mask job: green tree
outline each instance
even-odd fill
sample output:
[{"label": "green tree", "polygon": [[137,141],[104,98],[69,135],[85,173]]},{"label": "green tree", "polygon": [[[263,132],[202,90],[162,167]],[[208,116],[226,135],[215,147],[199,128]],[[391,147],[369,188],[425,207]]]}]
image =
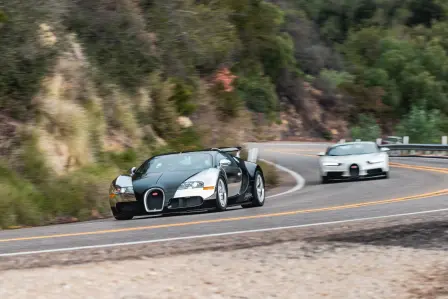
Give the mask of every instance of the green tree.
[{"label": "green tree", "polygon": [[275,87],[270,80],[269,77],[258,74],[254,74],[249,77],[241,77],[236,80],[236,87],[240,98],[242,98],[245,102],[247,107],[253,111],[266,114],[272,111],[277,111],[279,107],[278,99],[276,94]]},{"label": "green tree", "polygon": [[440,139],[442,135],[442,118],[439,110],[432,110],[428,111],[422,107],[417,106],[413,106],[410,111],[397,127],[396,129],[397,133],[401,136],[409,136],[411,143],[440,143]]},{"label": "green tree", "polygon": [[229,61],[232,53],[238,44],[236,29],[228,17],[228,11],[219,4],[212,2],[205,2],[197,4],[194,0],[175,0],[171,1],[156,0],[154,1],[145,1],[146,7],[145,16],[149,28],[156,33],[157,44],[159,51],[158,57],[162,63],[163,70],[170,76],[185,78],[194,75],[197,70],[202,74],[209,74],[218,66]]},{"label": "green tree", "polygon": [[47,0],[37,5],[33,2],[13,1],[1,4],[0,25],[0,111],[20,120],[27,120],[33,115],[31,100],[40,88],[41,81],[51,68],[63,42],[57,38],[55,44],[45,44],[42,39],[43,31],[40,26],[45,25],[49,28],[47,34],[52,34],[57,37],[61,29],[59,25],[64,13],[64,1]]},{"label": "green tree", "polygon": [[351,130],[351,135],[352,139],[360,139],[364,141],[375,141],[376,139],[381,137],[381,130],[374,117],[370,115],[362,114],[358,118],[358,125],[354,126]]},{"label": "green tree", "polygon": [[244,74],[253,73],[260,63],[263,68],[263,72],[271,78],[275,82],[279,75],[280,70],[286,68],[295,68],[294,47],[290,35],[281,31],[285,21],[285,14],[277,5],[261,0],[231,0],[225,3],[232,12],[230,18],[236,27],[242,47],[238,55],[240,61],[237,65],[237,69],[239,73]]},{"label": "green tree", "polygon": [[70,12],[65,20],[66,26],[77,34],[85,49],[91,62],[100,69],[102,80],[111,80],[122,87],[132,91],[146,83],[147,76],[155,69],[157,62],[152,37],[146,30],[146,23],[138,6],[133,1],[119,0],[115,1],[103,0],[94,1],[86,0],[71,1]]}]

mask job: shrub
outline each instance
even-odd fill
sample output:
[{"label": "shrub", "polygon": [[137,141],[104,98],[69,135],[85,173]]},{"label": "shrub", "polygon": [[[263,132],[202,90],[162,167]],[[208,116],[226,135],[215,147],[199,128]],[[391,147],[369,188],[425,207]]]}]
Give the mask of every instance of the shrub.
[{"label": "shrub", "polygon": [[196,105],[193,101],[194,87],[188,84],[181,80],[177,79],[171,79],[172,83],[174,84],[173,93],[169,100],[175,103],[177,110],[180,115],[187,116],[193,113],[196,109]]},{"label": "shrub", "polygon": [[5,163],[0,163],[0,187],[2,191],[2,196],[0,199],[0,228],[5,228],[20,225],[35,225],[40,223],[43,219],[43,215],[40,210],[40,206],[43,201],[43,195],[29,182],[24,179],[20,178],[18,174],[7,168]]},{"label": "shrub", "polygon": [[218,113],[219,118],[224,121],[225,121],[231,118],[235,118],[239,116],[239,112],[244,106],[244,104],[238,93],[233,89],[227,89],[224,83],[218,80],[213,86],[210,91],[213,96],[215,100],[214,104]]},{"label": "shrub", "polygon": [[338,88],[341,84],[353,83],[354,79],[354,76],[346,72],[339,72],[334,70],[324,69],[320,72],[320,78],[321,78],[330,85],[330,88],[334,90],[334,89]]},{"label": "shrub", "polygon": [[381,137],[381,129],[374,118],[370,115],[360,114],[358,120],[358,125],[351,129],[351,135],[353,139],[360,139],[364,141],[375,141],[376,139]]},{"label": "shrub", "polygon": [[443,125],[441,113],[437,110],[428,111],[421,107],[413,106],[411,110],[396,128],[398,134],[402,136],[409,136],[411,143],[440,143],[440,139],[442,134],[443,134],[441,130]]},{"label": "shrub", "polygon": [[153,100],[153,104],[151,116],[152,118],[151,124],[158,135],[168,141],[176,138],[180,131],[180,127],[177,122],[178,114],[176,106],[171,100],[173,87],[168,81],[164,81],[157,75],[153,75],[153,88],[151,92],[151,97]]},{"label": "shrub", "polygon": [[260,166],[263,172],[265,179],[266,186],[267,188],[271,188],[275,187],[279,185],[279,175],[278,171],[276,167],[270,164],[266,163],[262,161],[257,161]]},{"label": "shrub", "polygon": [[40,31],[35,27],[45,23],[49,26],[51,34],[56,34],[58,29],[53,26],[59,19],[60,15],[58,11],[60,4],[44,1],[38,5],[32,2],[13,1],[2,2],[2,9],[0,17],[1,30],[0,33],[0,70],[0,111],[6,112],[11,116],[17,119],[24,120],[30,118],[30,108],[31,100],[39,89],[41,81],[53,64],[55,55],[58,53],[59,46],[59,41],[54,45],[50,46],[44,45],[41,41]]},{"label": "shrub", "polygon": [[56,217],[67,217],[65,216],[75,217],[81,220],[88,220],[96,210],[100,215],[105,216],[110,214],[108,198],[108,188],[113,178],[119,174],[118,169],[107,165],[99,164],[85,167],[58,178],[55,178],[53,182],[42,186],[41,187],[45,196],[45,202],[41,209],[53,218]]},{"label": "shrub", "polygon": [[253,75],[249,77],[239,77],[236,81],[236,88],[240,97],[245,101],[247,107],[251,110],[255,112],[264,113],[268,113],[272,111],[278,111],[279,107],[279,104],[274,84],[271,82],[270,78],[266,76],[257,75]]},{"label": "shrub", "polygon": [[145,30],[146,22],[135,2],[131,1],[117,1],[101,0],[95,1],[85,0],[71,1],[70,11],[65,21],[68,28],[77,33],[91,62],[98,67],[103,78],[111,81],[133,92],[141,86],[156,66],[157,62],[153,52],[153,43],[151,35]]},{"label": "shrub", "polygon": [[[115,152],[108,153],[108,157],[112,163],[113,162],[122,171],[126,171],[130,168],[134,166],[138,161],[137,152],[133,149],[128,149],[121,153],[113,153]],[[129,165],[134,165],[132,166]]]},{"label": "shrub", "polygon": [[177,151],[196,150],[201,148],[202,146],[201,137],[191,126],[190,128],[186,128],[181,131],[180,135],[169,143],[170,147]]}]

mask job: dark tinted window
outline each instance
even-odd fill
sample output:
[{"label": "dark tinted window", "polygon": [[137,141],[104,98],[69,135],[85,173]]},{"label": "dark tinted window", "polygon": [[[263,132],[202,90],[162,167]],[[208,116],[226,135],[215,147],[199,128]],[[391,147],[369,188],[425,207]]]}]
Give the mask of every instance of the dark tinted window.
[{"label": "dark tinted window", "polygon": [[378,146],[374,143],[360,143],[356,144],[345,144],[336,146],[331,148],[327,151],[327,155],[330,156],[341,156],[352,155],[369,154],[378,152],[379,150]]}]

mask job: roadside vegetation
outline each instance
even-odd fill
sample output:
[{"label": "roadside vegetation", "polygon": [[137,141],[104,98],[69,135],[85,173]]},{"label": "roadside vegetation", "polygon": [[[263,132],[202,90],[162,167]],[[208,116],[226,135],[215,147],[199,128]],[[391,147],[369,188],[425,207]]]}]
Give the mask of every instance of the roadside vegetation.
[{"label": "roadside vegetation", "polygon": [[[286,136],[338,138],[331,126],[341,122],[349,134],[344,138],[374,139],[386,134],[410,135],[411,142],[437,142],[441,134],[448,134],[448,4],[438,0],[355,0],[334,2],[330,0],[213,1],[43,0],[37,5],[30,1],[0,1],[0,160],[0,186],[10,195],[0,198],[0,226],[33,225],[77,219],[81,220],[109,216],[106,193],[111,178],[137,164],[150,155],[172,150],[234,145],[249,138],[268,139],[265,127],[286,126]],[[275,168],[262,164],[270,187],[279,183]],[[284,115],[293,112],[287,121]]]},{"label": "roadside vegetation", "polygon": [[[257,160],[257,162],[260,166],[263,172],[265,180],[265,186],[267,189],[277,187],[280,182],[280,174],[277,168],[274,166],[263,161]],[[248,151],[244,148],[240,153],[240,157],[243,159],[247,160],[248,156]]]}]

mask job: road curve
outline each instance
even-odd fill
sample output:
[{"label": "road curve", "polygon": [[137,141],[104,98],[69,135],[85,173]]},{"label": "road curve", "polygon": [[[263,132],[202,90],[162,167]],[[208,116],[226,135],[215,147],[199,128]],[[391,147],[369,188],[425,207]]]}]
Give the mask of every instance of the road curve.
[{"label": "road curve", "polygon": [[297,226],[350,220],[363,218],[380,217],[408,213],[416,213],[433,210],[448,209],[448,188],[447,184],[448,160],[440,160],[420,158],[391,158],[392,166],[390,179],[370,180],[355,182],[347,182],[324,185],[320,184],[316,153],[325,149],[326,144],[286,143],[250,144],[249,147],[255,146],[260,149],[259,156],[295,172],[299,185],[295,190],[268,198],[264,207],[252,209],[235,208],[222,213],[198,213],[167,217],[143,217],[128,221],[116,221],[111,219],[6,231],[0,231],[0,257],[20,253],[55,251],[62,249],[104,246],[134,242],[141,242],[209,235],[217,235],[252,230],[266,230],[290,226]]}]

